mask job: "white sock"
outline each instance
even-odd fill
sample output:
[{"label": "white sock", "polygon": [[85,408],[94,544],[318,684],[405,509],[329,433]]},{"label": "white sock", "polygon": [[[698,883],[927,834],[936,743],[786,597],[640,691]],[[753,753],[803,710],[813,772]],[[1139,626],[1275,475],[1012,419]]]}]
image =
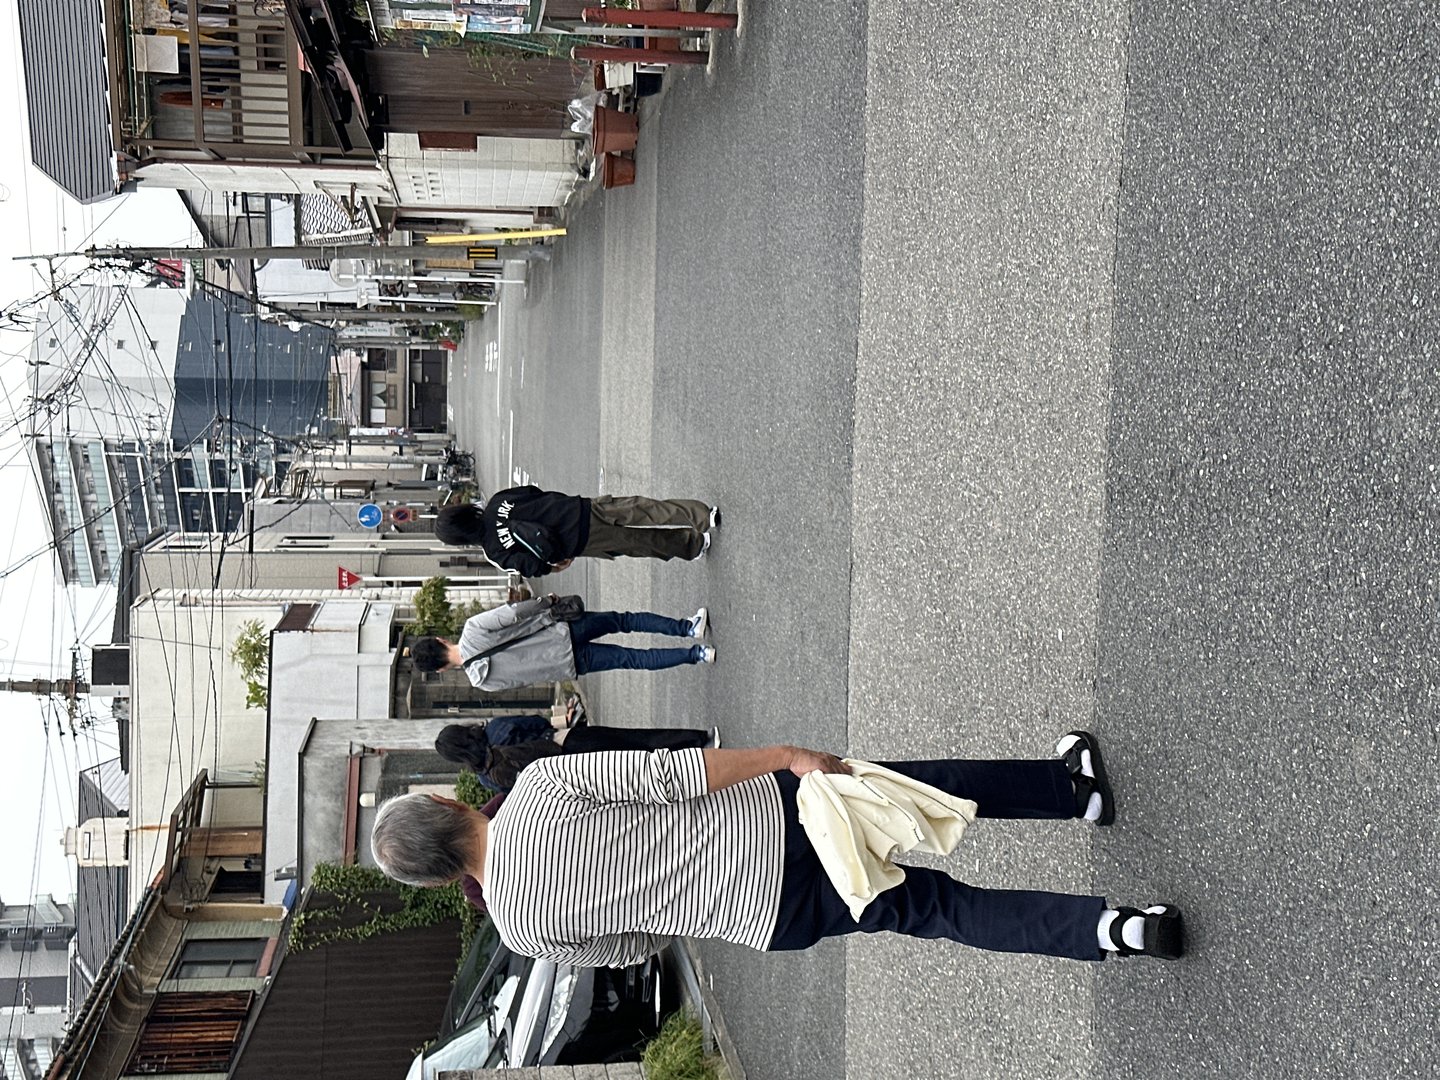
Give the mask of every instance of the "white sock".
[{"label": "white sock", "polygon": [[[1121,926],[1121,938],[1128,947],[1139,950],[1144,948],[1144,919],[1140,916],[1132,916]],[[1106,909],[1102,912],[1097,928],[1097,936],[1101,949],[1105,951],[1117,951],[1110,935],[1110,928],[1119,912],[1113,909]],[[1145,909],[1146,914],[1161,914],[1164,909],[1163,905]]]},{"label": "white sock", "polygon": [[[1144,919],[1139,917],[1131,917],[1122,925],[1121,936],[1126,945],[1134,949],[1142,949],[1144,944]],[[1097,938],[1100,948],[1104,951],[1118,951],[1110,935],[1110,929],[1119,912],[1112,909],[1104,909],[1097,925]]]},{"label": "white sock", "polygon": [[[1098,792],[1092,792],[1087,803],[1086,810],[1083,816],[1084,820],[1093,822],[1098,821],[1103,811],[1103,800]],[[1083,749],[1080,756],[1080,767],[1081,775],[1091,779],[1095,777],[1090,750]],[[1077,736],[1067,736],[1058,744],[1057,749],[1058,755],[1063,757],[1079,740]]]}]

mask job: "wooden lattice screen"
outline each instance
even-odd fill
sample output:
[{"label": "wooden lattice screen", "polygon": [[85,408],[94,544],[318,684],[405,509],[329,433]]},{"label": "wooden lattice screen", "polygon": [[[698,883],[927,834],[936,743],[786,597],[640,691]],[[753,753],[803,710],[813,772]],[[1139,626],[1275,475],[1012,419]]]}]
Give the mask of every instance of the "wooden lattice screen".
[{"label": "wooden lattice screen", "polygon": [[143,1074],[225,1072],[243,1031],[253,995],[248,991],[207,993],[199,992],[160,994],[143,1025],[136,1048],[126,1069],[126,1073]]}]

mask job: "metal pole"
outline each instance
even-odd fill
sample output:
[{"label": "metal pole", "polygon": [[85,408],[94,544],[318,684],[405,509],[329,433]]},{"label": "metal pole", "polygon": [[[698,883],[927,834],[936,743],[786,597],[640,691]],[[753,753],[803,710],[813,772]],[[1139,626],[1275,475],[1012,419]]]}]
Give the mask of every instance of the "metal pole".
[{"label": "metal pole", "polygon": [[[63,255],[85,255],[93,259],[120,259],[145,261],[159,259],[207,259],[212,258],[235,259],[286,259],[334,261],[338,259],[411,260],[455,256],[445,252],[443,246],[429,245],[320,244],[292,246],[217,247],[91,248],[84,252],[70,252]],[[515,254],[521,255],[529,245],[518,246]]]},{"label": "metal pole", "polygon": [[588,23],[646,28],[683,29],[705,30],[712,29],[735,29],[738,25],[738,14],[657,10],[649,11],[608,7],[587,7],[582,10],[582,19]]},{"label": "metal pole", "polygon": [[88,683],[71,679],[61,680],[37,679],[33,680],[10,680],[0,681],[0,692],[25,693],[41,696],[57,694],[72,698],[80,694],[88,694],[90,687]]},{"label": "metal pole", "polygon": [[568,231],[562,227],[552,227],[517,231],[468,234],[438,234],[427,237],[427,244],[433,246],[492,243],[514,239],[531,239],[564,236]]},{"label": "metal pole", "polygon": [[673,51],[658,49],[592,46],[576,46],[571,51],[572,60],[648,64],[686,64],[699,65],[708,64],[709,51]]}]

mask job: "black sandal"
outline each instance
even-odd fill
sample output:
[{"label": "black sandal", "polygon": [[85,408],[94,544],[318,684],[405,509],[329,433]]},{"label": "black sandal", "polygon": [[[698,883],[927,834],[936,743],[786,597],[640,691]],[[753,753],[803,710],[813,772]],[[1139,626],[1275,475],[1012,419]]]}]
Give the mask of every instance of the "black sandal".
[{"label": "black sandal", "polygon": [[[1098,793],[1101,799],[1101,813],[1095,824],[1106,827],[1114,823],[1115,817],[1115,807],[1113,795],[1097,741],[1093,735],[1086,731],[1076,730],[1068,733],[1066,737],[1074,736],[1078,740],[1061,756],[1074,784],[1078,817],[1084,818],[1091,794]],[[1085,776],[1082,770],[1082,753],[1089,749],[1094,777]]]},{"label": "black sandal", "polygon": [[[1154,905],[1163,909],[1159,912],[1150,912],[1130,907],[1116,907],[1117,914],[1108,927],[1108,934],[1118,957],[1143,955],[1166,960],[1179,960],[1183,955],[1183,916],[1178,908],[1168,905]],[[1132,948],[1123,940],[1122,929],[1127,920],[1135,917],[1143,918],[1143,947],[1139,949]]]}]

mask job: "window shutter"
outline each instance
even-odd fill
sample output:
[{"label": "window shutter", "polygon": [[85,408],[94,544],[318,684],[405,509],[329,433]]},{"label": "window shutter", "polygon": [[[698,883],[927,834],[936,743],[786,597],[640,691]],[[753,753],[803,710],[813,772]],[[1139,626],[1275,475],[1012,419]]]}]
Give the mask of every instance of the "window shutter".
[{"label": "window shutter", "polygon": [[160,994],[142,1026],[137,1045],[125,1072],[135,1074],[227,1072],[233,1052],[242,1035],[253,994],[248,991],[210,993],[199,992]]}]

